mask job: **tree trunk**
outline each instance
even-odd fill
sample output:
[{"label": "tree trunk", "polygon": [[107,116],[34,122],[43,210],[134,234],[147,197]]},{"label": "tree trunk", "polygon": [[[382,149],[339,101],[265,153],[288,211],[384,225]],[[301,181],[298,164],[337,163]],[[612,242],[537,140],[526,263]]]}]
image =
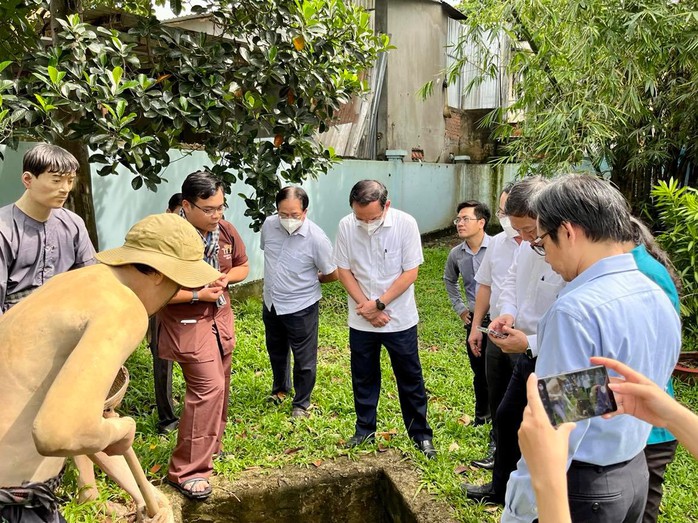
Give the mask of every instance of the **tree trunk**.
[{"label": "tree trunk", "polygon": [[[96,223],[96,219],[92,194],[91,174],[88,149],[86,144],[80,141],[72,141],[59,136],[54,142],[74,155],[80,165],[74,187],[65,205],[83,218],[90,237],[95,248],[99,250],[99,244]],[[63,19],[72,14],[82,14],[82,0],[51,0],[50,5],[52,36],[54,45],[58,45],[57,33],[60,28],[57,19]],[[67,114],[66,120],[70,118]]]},{"label": "tree trunk", "polygon": [[85,222],[86,227],[95,249],[99,250],[99,243],[96,224],[96,218],[92,194],[91,173],[90,169],[88,148],[83,142],[77,141],[70,141],[58,138],[55,143],[64,148],[74,155],[80,165],[73,189],[66,203],[66,207],[70,209],[82,217]]}]

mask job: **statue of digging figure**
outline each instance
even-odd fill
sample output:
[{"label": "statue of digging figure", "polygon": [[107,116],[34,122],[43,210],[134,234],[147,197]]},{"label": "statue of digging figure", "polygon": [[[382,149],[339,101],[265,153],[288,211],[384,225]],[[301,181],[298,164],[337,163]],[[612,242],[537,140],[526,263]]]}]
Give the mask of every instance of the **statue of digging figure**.
[{"label": "statue of digging figure", "polygon": [[[103,454],[120,457],[114,461],[115,470],[131,484],[136,482],[121,455],[130,451],[135,433],[135,421],[128,417],[103,417],[104,404],[119,368],[142,340],[147,330],[148,317],[162,308],[180,288],[199,288],[217,279],[220,274],[203,260],[203,245],[197,232],[188,222],[173,214],[147,216],[131,228],[122,247],[101,252],[95,256],[101,263],[56,275],[0,317],[0,464],[0,520],[31,522],[61,522],[59,502],[54,492],[60,481],[67,456]],[[160,510],[152,517],[154,521],[171,521],[172,514],[167,500],[148,484],[157,497]]]}]

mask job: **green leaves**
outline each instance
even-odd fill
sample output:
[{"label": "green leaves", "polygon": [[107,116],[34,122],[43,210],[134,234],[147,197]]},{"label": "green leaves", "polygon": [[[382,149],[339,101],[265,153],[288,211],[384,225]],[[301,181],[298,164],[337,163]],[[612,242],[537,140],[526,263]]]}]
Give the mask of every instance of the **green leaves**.
[{"label": "green leaves", "polygon": [[[326,171],[338,159],[316,142],[315,134],[326,127],[341,104],[364,91],[360,72],[372,66],[376,58],[389,45],[386,37],[376,37],[370,30],[367,13],[336,0],[270,0],[263,2],[208,0],[198,9],[209,13],[218,34],[226,34],[225,39],[161,26],[154,20],[145,20],[125,34],[112,27],[93,27],[80,21],[77,15],[61,20],[56,45],[46,48],[36,45],[25,46],[19,58],[0,63],[0,92],[0,142],[3,124],[22,114],[22,132],[48,141],[60,136],[90,143],[100,176],[115,173],[119,165],[134,173],[132,187],[156,189],[162,169],[169,164],[169,148],[192,143],[209,153],[215,172],[227,182],[243,179],[251,188],[247,213],[258,227],[273,208],[275,194],[282,182],[297,183]],[[269,142],[278,136],[278,145]]]},{"label": "green leaves", "polygon": [[[470,71],[481,71],[467,82],[469,91],[478,89],[484,80],[495,79],[512,95],[502,108],[495,109],[486,120],[507,149],[502,160],[522,163],[521,172],[537,170],[549,173],[558,172],[584,162],[594,166],[609,164],[613,179],[637,207],[649,194],[649,189],[657,178],[667,179],[673,174],[683,178],[687,164],[697,165],[698,121],[698,54],[689,51],[697,46],[698,22],[690,13],[694,6],[680,2],[611,2],[607,0],[590,0],[583,3],[558,0],[542,2],[482,0],[466,0],[460,7],[467,17],[463,24],[464,35],[450,53],[456,57],[446,74],[450,82],[456,79],[466,64]],[[420,94],[429,95],[431,86],[425,86]]]},{"label": "green leaves", "polygon": [[668,182],[661,181],[653,188],[651,193],[656,207],[659,211],[659,218],[664,230],[656,239],[670,257],[681,278],[683,289],[681,296],[681,310],[684,328],[694,337],[698,336],[698,262],[697,258],[698,234],[698,190],[688,187],[680,187],[677,180],[670,178]]}]

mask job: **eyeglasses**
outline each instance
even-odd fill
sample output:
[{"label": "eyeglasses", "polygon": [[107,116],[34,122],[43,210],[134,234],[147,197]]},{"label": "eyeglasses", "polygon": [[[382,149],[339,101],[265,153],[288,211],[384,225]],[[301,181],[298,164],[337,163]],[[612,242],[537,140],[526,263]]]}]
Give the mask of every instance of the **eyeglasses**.
[{"label": "eyeglasses", "polygon": [[284,214],[280,214],[278,215],[280,219],[291,219],[298,220],[302,219],[303,215],[304,214],[290,214],[292,215]]},{"label": "eyeglasses", "polygon": [[547,232],[542,235],[534,239],[530,244],[531,247],[538,255],[543,256],[545,255],[545,248],[541,243],[544,238],[550,234]]},{"label": "eyeglasses", "polygon": [[457,217],[453,220],[453,224],[458,225],[460,222],[477,221],[480,219],[476,217],[469,217],[465,216],[467,217]]},{"label": "eyeglasses", "polygon": [[215,208],[211,208],[209,207],[203,208],[199,206],[192,202],[188,202],[193,206],[200,210],[207,216],[212,216],[217,213],[218,214],[223,214],[228,207],[227,203]]}]

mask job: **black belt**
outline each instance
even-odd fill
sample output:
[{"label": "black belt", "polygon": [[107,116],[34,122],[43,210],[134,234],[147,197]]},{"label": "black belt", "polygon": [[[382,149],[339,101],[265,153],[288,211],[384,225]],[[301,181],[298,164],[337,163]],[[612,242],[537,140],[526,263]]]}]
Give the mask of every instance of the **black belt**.
[{"label": "black belt", "polygon": [[60,501],[55,492],[61,482],[65,469],[63,468],[58,475],[43,482],[24,482],[21,486],[11,487],[0,487],[0,507],[11,506],[20,506],[28,508],[36,508],[43,507],[50,511],[56,511]]},{"label": "black belt", "polygon": [[595,464],[574,460],[573,459],[569,467],[582,468],[593,468],[599,473],[607,472],[625,466],[637,458],[640,454],[644,454],[642,452],[637,455],[629,460],[624,461],[613,464],[603,466]]}]

